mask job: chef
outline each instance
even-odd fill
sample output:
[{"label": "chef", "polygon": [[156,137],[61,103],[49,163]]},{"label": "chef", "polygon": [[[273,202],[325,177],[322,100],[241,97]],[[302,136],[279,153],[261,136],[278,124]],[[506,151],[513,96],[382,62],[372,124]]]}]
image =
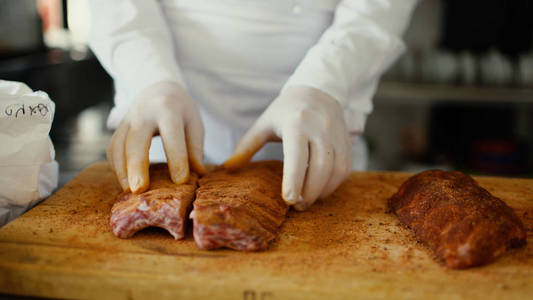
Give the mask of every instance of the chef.
[{"label": "chef", "polygon": [[[149,188],[149,161],[167,160],[172,180],[178,184],[187,180],[190,171],[205,173],[204,161],[235,169],[244,165],[251,159],[284,159],[282,198],[299,210],[307,209],[316,199],[330,195],[346,178],[353,167],[360,170],[366,166],[366,149],[361,137],[367,116],[372,110],[372,99],[380,77],[405,49],[401,37],[417,0],[113,0],[91,0],[92,29],[90,45],[104,67],[113,77],[115,84],[115,104],[108,119],[108,126],[116,129],[108,147],[107,157],[124,190],[130,189],[136,194]],[[270,141],[283,142],[265,144]]]}]

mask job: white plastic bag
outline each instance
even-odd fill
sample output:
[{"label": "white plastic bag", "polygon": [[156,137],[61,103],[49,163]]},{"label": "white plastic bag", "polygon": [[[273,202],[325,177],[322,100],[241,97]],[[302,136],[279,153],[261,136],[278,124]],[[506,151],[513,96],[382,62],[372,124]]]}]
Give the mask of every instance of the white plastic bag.
[{"label": "white plastic bag", "polygon": [[49,136],[55,110],[55,105],[46,93],[40,91],[34,92],[24,83],[0,80],[0,227],[18,216],[42,199],[50,195],[57,186],[58,176],[58,164],[55,160],[55,151]]}]

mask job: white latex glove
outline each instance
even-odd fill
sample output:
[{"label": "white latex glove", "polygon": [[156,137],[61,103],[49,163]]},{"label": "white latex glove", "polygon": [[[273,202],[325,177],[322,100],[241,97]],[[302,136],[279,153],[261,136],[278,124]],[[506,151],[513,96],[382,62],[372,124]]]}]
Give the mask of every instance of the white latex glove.
[{"label": "white latex glove", "polygon": [[189,165],[193,171],[202,175],[205,171],[203,164],[203,146],[204,128],[197,107],[184,89],[179,84],[168,82],[162,82],[153,85],[143,90],[114,133],[107,150],[107,159],[115,172],[123,189],[139,194],[149,188],[149,149],[153,135],[160,135],[163,142],[172,181],[177,184],[187,181],[189,176]]},{"label": "white latex glove", "polygon": [[238,144],[232,157],[225,162],[224,166],[229,169],[236,169],[246,164],[261,147],[269,141],[277,141],[281,139],[283,143],[284,163],[282,191],[282,196],[286,203],[293,206],[298,210],[305,210],[319,198],[327,197],[345,180],[350,173],[352,163],[351,144],[344,120],[342,108],[338,102],[324,93],[316,89],[302,86],[294,86],[286,89],[281,95],[276,98],[244,136]]}]

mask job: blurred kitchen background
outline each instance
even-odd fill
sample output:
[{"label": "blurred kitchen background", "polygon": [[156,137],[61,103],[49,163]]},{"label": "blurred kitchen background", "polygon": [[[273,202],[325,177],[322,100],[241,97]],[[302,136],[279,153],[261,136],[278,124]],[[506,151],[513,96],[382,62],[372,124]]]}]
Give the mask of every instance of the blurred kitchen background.
[{"label": "blurred kitchen background", "polygon": [[[487,0],[483,1],[439,0],[425,0],[420,2],[405,37],[409,49],[384,76],[374,100],[375,110],[368,120],[365,135],[370,151],[369,169],[415,171],[431,168],[456,169],[474,174],[521,177],[533,177],[533,3],[529,0]],[[32,89],[46,91],[56,104],[56,114],[51,134],[60,166],[60,181],[61,185],[91,163],[105,159],[105,149],[112,133],[105,128],[105,120],[112,105],[113,93],[112,81],[87,47],[90,22],[87,0],[0,0],[0,79],[26,82]]]}]

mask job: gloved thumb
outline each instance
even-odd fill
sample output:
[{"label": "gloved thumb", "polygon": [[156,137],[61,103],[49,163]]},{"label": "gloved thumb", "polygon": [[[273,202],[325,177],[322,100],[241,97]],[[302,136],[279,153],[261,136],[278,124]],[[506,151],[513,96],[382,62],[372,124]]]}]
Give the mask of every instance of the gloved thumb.
[{"label": "gloved thumb", "polygon": [[255,153],[263,147],[263,145],[275,137],[271,127],[269,126],[260,118],[256,122],[245,134],[236,147],[233,154],[223,165],[227,170],[235,170],[241,168],[249,162]]}]

